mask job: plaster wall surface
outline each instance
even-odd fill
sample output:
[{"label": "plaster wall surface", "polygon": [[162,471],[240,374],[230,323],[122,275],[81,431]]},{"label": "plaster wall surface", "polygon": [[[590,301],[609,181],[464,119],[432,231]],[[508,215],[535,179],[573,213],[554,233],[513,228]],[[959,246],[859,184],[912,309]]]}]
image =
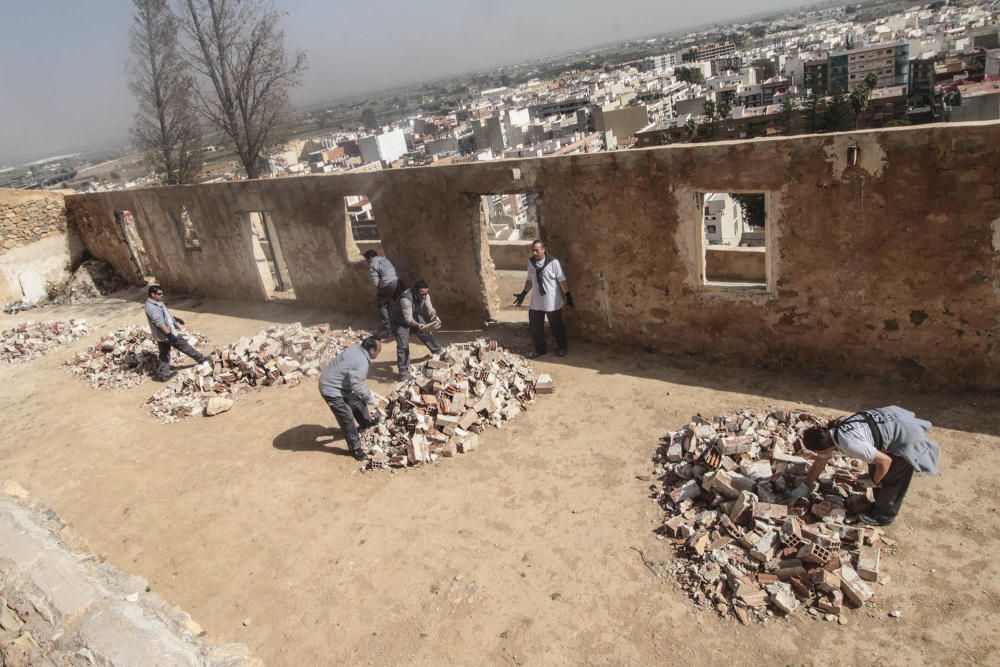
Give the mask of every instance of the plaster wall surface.
[{"label": "plaster wall surface", "polygon": [[724,281],[753,281],[762,283],[766,281],[766,248],[747,248],[735,247],[731,248],[707,247],[705,253],[705,271],[709,280]]},{"label": "plaster wall surface", "polygon": [[[478,210],[482,193],[538,192],[542,237],[564,264],[578,306],[565,318],[573,336],[617,344],[629,343],[666,352],[723,355],[769,365],[821,365],[861,374],[893,374],[950,386],[999,389],[1000,256],[994,246],[994,221],[1000,218],[1000,123],[966,123],[667,147],[628,151],[335,175],[138,190],[67,197],[69,209],[90,252],[130,276],[128,251],[114,224],[114,210],[133,210],[155,276],[173,290],[230,298],[263,299],[240,211],[267,210],[273,215],[299,301],[339,308],[370,309],[371,291],[357,249],[350,241],[342,197],[365,191],[378,212],[383,249],[409,276],[419,272],[435,285],[435,304],[453,320],[485,320],[496,308],[495,277]],[[701,195],[706,192],[763,192],[767,195],[768,293],[706,287],[701,276]],[[186,205],[202,243],[201,251],[186,250],[166,211]],[[854,165],[848,158],[849,145],[859,148]]]}]

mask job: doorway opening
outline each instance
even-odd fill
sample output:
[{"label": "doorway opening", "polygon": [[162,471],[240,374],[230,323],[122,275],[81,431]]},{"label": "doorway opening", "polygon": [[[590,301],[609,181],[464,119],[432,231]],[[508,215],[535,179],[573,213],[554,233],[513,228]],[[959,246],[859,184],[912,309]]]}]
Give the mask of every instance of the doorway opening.
[{"label": "doorway opening", "polygon": [[254,259],[266,297],[270,300],[294,300],[296,297],[290,276],[273,223],[272,215],[267,211],[249,212]]}]

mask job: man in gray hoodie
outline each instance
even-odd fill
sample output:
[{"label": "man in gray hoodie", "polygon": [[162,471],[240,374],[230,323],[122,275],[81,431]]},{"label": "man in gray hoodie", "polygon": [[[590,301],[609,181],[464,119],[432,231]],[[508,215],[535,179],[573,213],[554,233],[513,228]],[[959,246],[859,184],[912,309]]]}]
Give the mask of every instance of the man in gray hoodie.
[{"label": "man in gray hoodie", "polygon": [[369,250],[364,253],[364,257],[368,266],[369,274],[376,290],[376,305],[379,312],[380,322],[380,328],[375,332],[376,338],[387,339],[391,334],[391,329],[389,305],[396,296],[399,278],[394,265],[385,257],[379,256],[375,250]]},{"label": "man in gray hoodie", "polygon": [[348,348],[329,363],[320,376],[319,389],[322,397],[328,404],[345,436],[351,453],[357,460],[364,460],[368,457],[362,449],[358,426],[365,430],[378,422],[371,418],[367,405],[372,397],[371,391],[365,386],[364,381],[368,375],[372,361],[377,358],[381,350],[381,343],[374,337],[368,337],[359,344]]},{"label": "man in gray hoodie", "polygon": [[812,426],[802,433],[803,446],[817,456],[806,477],[806,483],[811,486],[819,477],[831,456],[839,449],[844,455],[867,461],[871,478],[875,485],[875,501],[872,507],[858,515],[860,522],[870,525],[889,525],[894,521],[904,498],[914,471],[930,475],[936,474],[940,448],[926,437],[932,426],[931,422],[917,418],[914,413],[897,406],[864,411],[829,423],[825,426]]},{"label": "man in gray hoodie", "polygon": [[172,378],[178,372],[170,368],[170,352],[173,347],[191,358],[199,364],[207,362],[207,357],[199,352],[188,343],[185,338],[179,335],[178,326],[184,324],[183,320],[172,315],[163,301],[163,291],[160,285],[151,285],[148,289],[148,297],[145,303],[145,311],[152,335],[158,346],[159,356],[159,366],[156,379],[164,382]]}]

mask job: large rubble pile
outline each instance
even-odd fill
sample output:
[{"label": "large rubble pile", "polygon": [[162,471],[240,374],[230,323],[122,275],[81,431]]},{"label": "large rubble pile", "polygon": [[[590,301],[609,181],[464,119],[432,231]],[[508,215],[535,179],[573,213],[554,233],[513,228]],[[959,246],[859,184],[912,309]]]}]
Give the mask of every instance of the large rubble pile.
[{"label": "large rubble pile", "polygon": [[814,491],[803,482],[812,460],[802,457],[801,432],[820,421],[809,414],[779,411],[763,414],[743,410],[708,421],[699,416],[679,431],[666,434],[656,454],[654,474],[664,482],[654,490],[668,517],[661,531],[671,538],[678,557],[671,573],[699,606],[716,609],[721,615],[734,614],[744,625],[777,612],[790,615],[805,608],[809,614],[837,621],[846,602],[859,607],[874,597],[869,582],[887,583],[888,577],[880,574],[880,554],[895,547],[879,528],[847,524],[847,518],[871,500],[871,486],[864,463],[834,455]]},{"label": "large rubble pile", "polygon": [[[75,355],[67,364],[73,373],[85,378],[92,387],[106,389],[127,389],[141,384],[146,378],[156,376],[159,366],[158,347],[147,327],[130,325],[119,328],[104,335],[100,342]],[[197,348],[206,344],[207,340],[195,332],[185,330],[182,334],[192,346]],[[174,349],[171,353],[171,364],[180,364],[192,361]]]},{"label": "large rubble pile", "polygon": [[7,363],[17,363],[31,360],[57,347],[68,344],[89,333],[89,329],[85,320],[74,319],[68,322],[60,321],[45,321],[41,322],[27,321],[4,331],[0,337],[0,359]]},{"label": "large rubble pile", "polygon": [[369,454],[369,467],[375,469],[415,465],[472,451],[478,444],[480,434],[489,426],[499,427],[525,410],[537,393],[553,393],[554,386],[549,375],[536,375],[525,358],[498,346],[496,342],[481,339],[470,343],[453,344],[416,367],[413,377],[399,384],[391,395],[381,400],[384,419],[376,426],[361,432],[362,444]]},{"label": "large rubble pile", "polygon": [[305,378],[320,374],[323,367],[339,353],[362,339],[366,332],[350,330],[332,330],[326,324],[305,328],[299,322],[285,327],[273,327],[250,338],[244,337],[225,348],[218,348],[211,355],[212,363],[182,370],[172,382],[147,400],[147,406],[152,414],[167,423],[199,415],[211,416],[230,410],[238,394],[255,387],[283,384],[295,385]]}]

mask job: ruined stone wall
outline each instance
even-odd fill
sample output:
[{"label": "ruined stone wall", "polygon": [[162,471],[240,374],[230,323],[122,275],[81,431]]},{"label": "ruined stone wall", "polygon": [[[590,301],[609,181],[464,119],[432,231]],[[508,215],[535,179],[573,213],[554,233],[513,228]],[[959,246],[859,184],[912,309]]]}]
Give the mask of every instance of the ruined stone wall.
[{"label": "ruined stone wall", "polygon": [[69,269],[80,257],[83,247],[76,235],[68,226],[64,196],[67,191],[33,191],[0,189],[0,302],[7,303],[24,297],[37,298],[37,292],[48,282],[60,282],[69,276]]},{"label": "ruined stone wall", "polygon": [[52,236],[67,233],[67,224],[63,192],[49,191],[31,191],[0,189],[0,250],[7,251]]},{"label": "ruined stone wall", "polygon": [[[341,196],[366,193],[374,203],[384,250],[410,276],[419,273],[435,286],[435,303],[451,320],[488,318],[496,304],[495,280],[478,208],[481,194],[537,192],[541,231],[551,252],[563,260],[578,307],[566,317],[572,336],[674,352],[720,355],[771,365],[818,365],[866,375],[902,375],[939,385],[1000,388],[1000,352],[997,347],[1000,294],[1000,123],[939,125],[827,135],[675,146],[598,154],[383,171],[373,174],[318,176],[69,197],[71,212],[87,214],[95,222],[83,236],[91,252],[119,264],[123,246],[113,238],[113,211],[133,210],[156,275],[171,288],[233,298],[260,298],[237,210],[272,210],[299,298],[310,303],[370,309],[371,293],[350,238]],[[705,192],[764,192],[767,204],[767,290],[723,289],[704,284],[701,197]],[[187,254],[165,211],[184,202],[199,212],[194,220],[205,243],[200,255]]]}]

